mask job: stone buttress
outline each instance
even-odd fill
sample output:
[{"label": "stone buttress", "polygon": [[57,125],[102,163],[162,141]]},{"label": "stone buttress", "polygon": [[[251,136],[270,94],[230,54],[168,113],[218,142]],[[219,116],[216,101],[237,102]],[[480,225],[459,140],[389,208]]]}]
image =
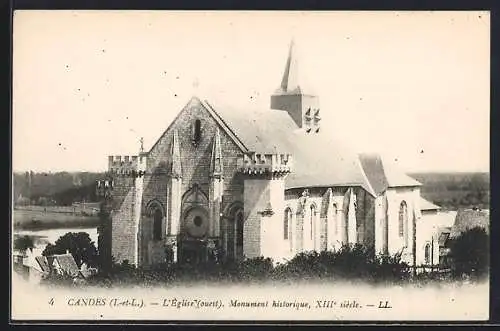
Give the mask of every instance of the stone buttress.
[{"label": "stone buttress", "polygon": [[282,234],[285,199],[284,195],[285,187],[284,181],[286,177],[292,170],[292,158],[290,154],[263,154],[252,153],[244,154],[240,162],[239,170],[244,176],[244,216],[245,221],[243,233],[243,254],[247,259],[261,256],[268,257],[278,260],[283,256],[288,254],[289,247],[276,247],[276,238]]}]

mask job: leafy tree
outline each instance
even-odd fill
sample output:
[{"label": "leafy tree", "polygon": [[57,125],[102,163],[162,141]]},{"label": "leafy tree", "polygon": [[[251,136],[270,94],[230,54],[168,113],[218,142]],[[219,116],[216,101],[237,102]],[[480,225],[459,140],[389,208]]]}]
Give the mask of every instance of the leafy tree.
[{"label": "leafy tree", "polygon": [[463,232],[456,238],[451,241],[450,248],[450,255],[452,262],[452,271],[455,276],[470,275],[468,276],[482,277],[488,273],[489,265],[489,236],[483,227],[474,227]]},{"label": "leafy tree", "polygon": [[69,232],[62,236],[53,244],[49,243],[41,254],[45,256],[59,254],[63,254],[69,251],[73,256],[79,268],[84,263],[91,267],[96,267],[98,262],[98,252],[94,243],[90,238],[89,234],[85,232]]},{"label": "leafy tree", "polygon": [[14,249],[22,251],[25,251],[30,248],[34,248],[34,241],[32,237],[28,235],[24,235],[24,236],[17,237],[14,241]]}]

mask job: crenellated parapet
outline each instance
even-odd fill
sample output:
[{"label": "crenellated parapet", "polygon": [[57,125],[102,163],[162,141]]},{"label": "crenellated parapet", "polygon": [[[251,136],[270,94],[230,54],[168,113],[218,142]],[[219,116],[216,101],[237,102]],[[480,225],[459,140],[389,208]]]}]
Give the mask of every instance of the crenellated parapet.
[{"label": "crenellated parapet", "polygon": [[252,175],[263,175],[270,174],[274,176],[285,175],[289,174],[293,170],[291,154],[266,154],[252,153],[250,154],[244,154],[243,157],[238,160],[238,168],[241,173]]},{"label": "crenellated parapet", "polygon": [[139,177],[143,177],[146,171],[147,161],[147,157],[146,153],[141,153],[140,155],[128,156],[130,155],[122,156],[108,156],[108,170],[111,175],[116,176]]}]

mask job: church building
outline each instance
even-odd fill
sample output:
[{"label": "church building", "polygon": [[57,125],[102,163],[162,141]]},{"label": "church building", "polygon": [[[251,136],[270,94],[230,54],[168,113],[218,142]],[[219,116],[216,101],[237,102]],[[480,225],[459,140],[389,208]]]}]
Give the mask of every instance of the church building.
[{"label": "church building", "polygon": [[438,210],[437,206],[421,198],[419,182],[383,162],[379,155],[351,153],[329,137],[321,125],[322,111],[319,96],[304,88],[298,80],[297,60],[292,42],[279,88],[271,95],[269,108],[249,112],[194,97],[185,106],[151,148],[133,156],[109,156],[109,180],[97,182],[99,187],[107,187],[110,191],[110,253],[117,263],[125,261],[136,266],[151,266],[167,262],[198,262],[210,260],[235,260],[264,256],[281,263],[300,252],[338,249],[344,243],[357,243],[374,248],[377,253],[402,253],[403,260],[413,265],[417,255],[416,225],[425,218],[425,210]]}]

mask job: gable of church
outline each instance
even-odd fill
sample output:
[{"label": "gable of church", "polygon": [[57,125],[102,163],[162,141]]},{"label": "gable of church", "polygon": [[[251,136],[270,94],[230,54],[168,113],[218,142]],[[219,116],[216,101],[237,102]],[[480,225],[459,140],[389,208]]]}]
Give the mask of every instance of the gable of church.
[{"label": "gable of church", "polygon": [[180,170],[182,179],[181,192],[185,193],[191,190],[196,186],[203,194],[208,195],[212,153],[212,149],[217,129],[219,130],[222,156],[224,185],[224,195],[238,199],[242,194],[242,182],[236,178],[238,160],[241,156],[243,146],[237,142],[203,104],[194,97],[179,114],[150,150],[148,154],[147,172],[152,176],[145,178],[144,186],[144,202],[154,199],[158,199],[166,204],[167,187],[166,183],[172,162],[171,152],[174,133],[176,131],[180,154]]}]

